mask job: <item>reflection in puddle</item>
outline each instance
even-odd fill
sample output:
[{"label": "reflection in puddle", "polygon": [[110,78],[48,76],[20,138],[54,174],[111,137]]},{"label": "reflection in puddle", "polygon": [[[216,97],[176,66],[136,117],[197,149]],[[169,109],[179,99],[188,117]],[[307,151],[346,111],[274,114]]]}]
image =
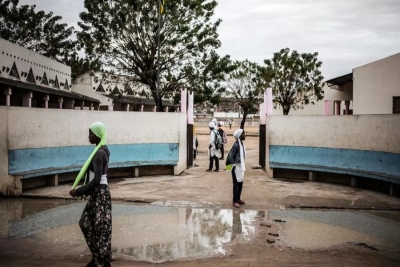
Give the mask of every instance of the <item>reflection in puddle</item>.
[{"label": "reflection in puddle", "polygon": [[[400,249],[400,212],[375,212],[293,210],[275,211],[260,211],[197,209],[162,207],[154,205],[141,205],[113,204],[113,225],[112,248],[115,255],[125,255],[139,261],[160,262],[184,259],[205,258],[228,254],[227,246],[233,242],[249,242],[255,239],[261,221],[281,220],[286,222],[274,223],[279,226],[280,235],[277,245],[305,249],[327,249],[333,246],[347,246],[360,243],[379,249]],[[0,242],[36,242],[37,246],[32,248],[39,250],[45,248],[47,252],[58,253],[66,251],[74,255],[89,253],[78,224],[85,203],[47,200],[36,201],[16,200],[0,200]],[[271,231],[266,226],[261,231]],[[1,253],[7,253],[7,245]],[[17,249],[12,253],[18,253]]]},{"label": "reflection in puddle", "polygon": [[[261,214],[256,211],[243,211],[200,209],[191,209],[164,207],[149,205],[129,205],[113,204],[113,224],[112,249],[114,254],[121,254],[132,257],[137,260],[153,262],[160,262],[180,259],[195,258],[204,258],[227,254],[224,245],[236,240],[248,241],[255,237],[254,219]],[[3,237],[10,239],[17,239],[32,238],[41,243],[50,244],[54,247],[75,246],[81,246],[84,250],[85,244],[77,222],[84,207],[84,203],[78,202],[59,207],[49,206],[47,210],[39,212],[34,212],[29,216],[16,216],[2,223],[6,229],[2,230]],[[21,205],[35,205],[30,202]]]}]

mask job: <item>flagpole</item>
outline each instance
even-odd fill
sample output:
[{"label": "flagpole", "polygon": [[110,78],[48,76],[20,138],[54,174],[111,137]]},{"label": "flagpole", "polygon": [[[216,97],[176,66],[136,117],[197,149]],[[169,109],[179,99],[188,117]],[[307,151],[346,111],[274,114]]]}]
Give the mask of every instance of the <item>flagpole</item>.
[{"label": "flagpole", "polygon": [[[157,7],[158,13],[158,22],[157,41],[157,48],[158,52],[157,59],[157,108],[159,108],[161,107],[160,90],[160,38],[161,20],[161,3],[162,5],[161,0],[158,0],[158,9]],[[160,110],[156,110],[159,112],[160,112]]]}]

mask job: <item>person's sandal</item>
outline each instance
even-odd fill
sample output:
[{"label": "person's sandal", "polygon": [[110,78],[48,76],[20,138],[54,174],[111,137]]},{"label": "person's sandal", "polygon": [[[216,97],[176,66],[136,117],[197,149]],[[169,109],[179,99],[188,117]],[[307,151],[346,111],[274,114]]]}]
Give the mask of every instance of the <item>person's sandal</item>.
[{"label": "person's sandal", "polygon": [[211,169],[207,169],[206,172],[212,172],[212,170]]},{"label": "person's sandal", "polygon": [[240,204],[236,202],[233,202],[233,206],[237,208],[240,208]]},{"label": "person's sandal", "polygon": [[220,171],[216,169],[215,171],[214,169],[214,172],[218,172]]},{"label": "person's sandal", "polygon": [[245,204],[245,202],[246,201],[240,200],[236,202],[239,203],[241,205]]}]

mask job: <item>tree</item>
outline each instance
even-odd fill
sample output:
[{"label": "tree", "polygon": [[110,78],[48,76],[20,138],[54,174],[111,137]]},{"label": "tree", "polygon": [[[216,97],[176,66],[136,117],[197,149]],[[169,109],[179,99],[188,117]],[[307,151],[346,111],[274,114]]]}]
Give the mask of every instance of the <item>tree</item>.
[{"label": "tree", "polygon": [[264,69],[255,63],[254,63],[247,60],[243,61],[236,61],[234,64],[236,69],[228,74],[227,83],[227,87],[226,94],[231,96],[235,98],[240,106],[243,110],[243,116],[240,128],[244,130],[244,125],[248,114],[255,111],[255,106],[260,104],[263,100],[263,94],[265,91],[267,85],[263,77]]},{"label": "tree", "polygon": [[58,23],[63,18],[60,16],[53,16],[52,12],[46,14],[44,11],[35,11],[36,5],[23,5],[18,7],[19,0],[8,0],[6,1],[0,1],[0,37],[36,52],[52,59],[58,60],[62,62],[66,55],[75,50],[75,42],[70,39],[71,35],[73,34],[74,28],[64,23]]},{"label": "tree", "polygon": [[80,58],[77,53],[78,52],[74,52],[69,55],[66,55],[63,61],[63,63],[71,67],[71,79],[74,80],[79,76],[89,71],[95,71],[93,72],[101,71],[102,67],[101,63],[98,59],[94,59],[92,60],[87,56],[84,58]]},{"label": "tree", "polygon": [[[110,69],[112,73],[132,77],[133,81],[146,85],[150,88],[151,94],[157,105],[157,111],[163,111],[161,98],[177,98],[181,88],[187,88],[203,95],[210,95],[210,88],[215,89],[211,85],[214,81],[215,87],[219,87],[220,79],[224,77],[217,68],[223,67],[225,58],[220,58],[214,51],[220,47],[217,30],[221,20],[211,21],[217,4],[216,0],[183,0],[165,1],[160,27],[158,23],[159,8],[157,0],[111,0],[107,1],[99,0],[85,0],[84,4],[87,11],[80,14],[81,21],[79,25],[83,30],[76,35],[81,44],[89,55],[100,58],[105,68]],[[161,53],[159,63],[157,59],[158,45],[158,34],[159,32]],[[160,86],[158,95],[157,88],[157,69],[158,65],[160,73]]]},{"label": "tree", "polygon": [[287,48],[273,54],[272,60],[265,60],[266,68],[265,67],[264,77],[265,81],[269,83],[272,88],[273,96],[274,108],[277,108],[277,104],[281,106],[283,110],[283,115],[288,115],[290,110],[302,109],[306,105],[310,104],[315,104],[315,102],[323,99],[324,90],[322,90],[323,84],[323,77],[320,70],[322,62],[318,60],[318,53],[306,53],[300,54],[295,50],[290,53],[290,49]]}]

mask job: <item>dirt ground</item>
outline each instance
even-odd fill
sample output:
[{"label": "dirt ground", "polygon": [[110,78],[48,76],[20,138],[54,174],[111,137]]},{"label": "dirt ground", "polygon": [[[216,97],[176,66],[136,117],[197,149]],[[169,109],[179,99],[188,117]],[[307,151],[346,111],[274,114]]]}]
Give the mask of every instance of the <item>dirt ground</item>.
[{"label": "dirt ground", "polygon": [[[258,164],[258,137],[249,137],[246,142],[248,153],[246,164],[247,169],[244,183],[243,196],[247,203],[241,209],[258,210],[300,208],[304,207],[313,208],[378,209],[400,209],[400,199],[379,193],[350,187],[322,183],[296,182],[288,180],[268,178],[263,170],[254,169],[250,166]],[[156,265],[163,266],[191,267],[198,266],[218,266],[222,267],[265,266],[400,266],[400,248],[396,251],[374,251],[367,248],[347,245],[318,250],[306,250],[294,249],[275,244],[267,244],[267,228],[257,227],[257,238],[251,242],[239,242],[229,245],[230,255],[216,258],[162,263]],[[209,173],[205,171],[208,167],[207,148],[207,135],[200,134],[199,138],[200,144],[200,153],[195,162],[198,166],[187,170],[179,176],[174,177],[168,176],[134,178],[126,179],[114,179],[110,184],[113,200],[124,201],[150,202],[179,200],[200,203],[210,203],[219,208],[232,208],[232,186],[229,172],[223,170],[224,164],[220,161],[221,169],[220,173]],[[63,251],[62,247],[57,253],[53,253],[43,244],[41,253],[29,254],[29,246],[38,246],[33,240],[22,244],[17,241],[0,244],[0,251],[6,246],[9,251],[13,246],[20,247],[25,246],[25,253],[15,255],[11,254],[1,258],[0,266],[84,266],[89,260],[89,256],[76,256],[70,251]],[[42,197],[69,198],[68,194],[71,184],[54,187],[39,188],[25,192],[25,196],[34,197]],[[113,262],[111,266],[154,266],[155,264],[143,262],[138,262],[116,255],[117,261]],[[230,137],[227,151],[231,146],[234,138]],[[256,135],[257,128],[247,130]],[[206,133],[207,129],[203,128],[197,131]]]}]

